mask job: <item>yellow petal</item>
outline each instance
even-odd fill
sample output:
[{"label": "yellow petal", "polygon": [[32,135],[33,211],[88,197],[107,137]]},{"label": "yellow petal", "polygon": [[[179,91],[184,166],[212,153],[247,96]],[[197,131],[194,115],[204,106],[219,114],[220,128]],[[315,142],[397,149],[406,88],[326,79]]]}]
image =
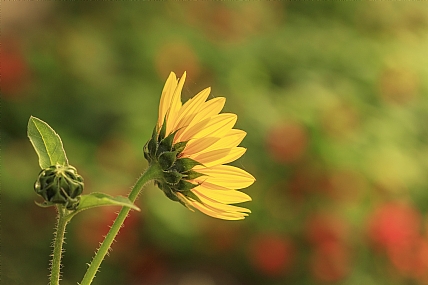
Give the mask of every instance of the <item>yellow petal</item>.
[{"label": "yellow petal", "polygon": [[206,138],[195,139],[188,142],[184,151],[183,150],[183,155],[190,154],[194,155],[200,152],[205,150],[220,140],[220,138],[216,137],[204,137]]},{"label": "yellow petal", "polygon": [[211,88],[206,88],[200,92],[195,96],[186,102],[182,107],[179,112],[174,129],[178,129],[186,127],[196,115],[199,110],[200,110],[210,93]]},{"label": "yellow petal", "polygon": [[237,120],[237,115],[230,113],[224,113],[213,116],[206,126],[202,129],[197,130],[193,133],[189,133],[189,139],[194,138],[201,138],[209,136],[216,137],[221,137],[228,133],[232,129],[235,124]]},{"label": "yellow petal", "polygon": [[214,190],[212,191],[221,190],[228,191],[232,191],[232,189],[224,187],[217,185],[204,181],[203,182],[199,181],[190,181],[190,182],[203,185],[203,187],[209,190]]},{"label": "yellow petal", "polygon": [[187,141],[191,139],[193,135],[203,128],[197,127],[196,129],[195,126],[198,126],[200,122],[208,120],[219,113],[223,107],[225,102],[225,98],[219,97],[221,98],[216,98],[203,103],[197,112],[191,118],[184,128],[180,130],[177,134],[175,138],[176,141]]},{"label": "yellow petal", "polygon": [[171,72],[164,86],[161,97],[159,107],[158,124],[158,128],[160,128],[161,127],[166,114],[170,107],[172,98],[173,95],[177,85],[177,81],[176,76],[174,72]]},{"label": "yellow petal", "polygon": [[194,201],[189,201],[189,202],[192,206],[200,211],[205,214],[213,217],[216,218],[227,220],[240,220],[245,218],[249,214],[237,212],[235,213],[231,213],[219,210],[207,205],[204,205],[198,202]]},{"label": "yellow petal", "polygon": [[181,94],[182,90],[186,77],[186,72],[184,72],[177,85],[172,96],[171,100],[171,104],[169,109],[167,113],[167,119],[166,134],[167,134],[171,133],[176,122],[177,117],[179,111],[182,106],[181,99]]},{"label": "yellow petal", "polygon": [[246,149],[242,147],[236,147],[229,149],[222,149],[203,152],[196,154],[189,155],[189,157],[197,161],[202,164],[206,167],[210,167],[215,166],[222,164],[226,164],[234,161],[241,157],[246,151]]},{"label": "yellow petal", "polygon": [[[241,147],[237,148],[235,147],[242,141],[246,134],[246,132],[241,130],[231,129],[228,134],[223,137],[216,140],[210,137],[199,139],[191,140],[185,150],[184,154],[194,159],[208,167],[220,164],[225,164],[234,161],[240,157],[245,153],[246,149]],[[193,143],[197,144],[197,146],[193,147]]]},{"label": "yellow petal", "polygon": [[187,141],[191,140],[193,134],[198,132],[199,130],[204,128],[210,121],[211,119],[209,118],[207,118],[190,127],[184,128],[184,130],[183,131],[179,130],[179,131],[174,138],[174,143],[178,142]]},{"label": "yellow petal", "polygon": [[228,133],[232,129],[235,124],[238,117],[234,114],[223,113],[223,114],[216,115],[212,117],[209,120],[207,124],[205,124],[203,128],[197,127],[196,129],[197,124],[191,127],[184,132],[180,139],[180,140],[185,141],[197,138],[201,138],[209,136],[216,137],[221,137]]},{"label": "yellow petal", "polygon": [[212,99],[204,103],[201,109],[195,117],[190,124],[191,125],[196,123],[207,118],[209,118],[220,113],[220,112],[223,108],[226,100],[224,97],[218,97],[213,99]]},{"label": "yellow petal", "polygon": [[202,176],[195,180],[199,181],[203,183],[205,181],[209,183],[217,185],[231,189],[240,189],[245,188],[249,186],[254,183],[255,179],[252,175],[245,171],[237,167],[232,166],[228,165],[219,165],[208,168],[200,169],[195,170],[206,175]]},{"label": "yellow petal", "polygon": [[194,192],[203,203],[203,205],[213,210],[219,210],[219,211],[231,214],[234,213],[252,213],[249,209],[232,205],[217,202],[203,195],[198,195]]},{"label": "yellow petal", "polygon": [[232,148],[238,146],[242,141],[246,135],[246,132],[242,130],[235,129],[231,129],[228,134],[227,134],[215,143],[205,149],[205,151],[216,150],[214,149]]},{"label": "yellow petal", "polygon": [[213,190],[205,188],[202,183],[202,185],[195,188],[191,191],[194,193],[199,197],[199,196],[203,196],[206,198],[211,199],[217,202],[227,204],[232,204],[245,202],[250,201],[252,200],[250,196],[240,191],[234,190]]}]

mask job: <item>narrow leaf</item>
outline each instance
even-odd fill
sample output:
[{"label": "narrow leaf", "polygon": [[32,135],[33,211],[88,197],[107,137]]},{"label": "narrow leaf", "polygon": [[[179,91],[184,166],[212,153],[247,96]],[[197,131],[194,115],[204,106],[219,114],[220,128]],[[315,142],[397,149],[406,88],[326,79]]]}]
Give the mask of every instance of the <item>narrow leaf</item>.
[{"label": "narrow leaf", "polygon": [[96,207],[105,206],[123,206],[131,208],[135,210],[140,211],[140,209],[135,205],[126,197],[122,196],[118,196],[114,197],[107,194],[103,193],[94,192],[86,195],[81,196],[80,202],[76,210],[73,214],[85,210]]},{"label": "narrow leaf", "polygon": [[39,158],[39,164],[42,169],[48,168],[50,166],[57,164],[68,165],[68,161],[63,146],[60,136],[45,122],[35,117],[31,116],[28,123],[27,134]]}]

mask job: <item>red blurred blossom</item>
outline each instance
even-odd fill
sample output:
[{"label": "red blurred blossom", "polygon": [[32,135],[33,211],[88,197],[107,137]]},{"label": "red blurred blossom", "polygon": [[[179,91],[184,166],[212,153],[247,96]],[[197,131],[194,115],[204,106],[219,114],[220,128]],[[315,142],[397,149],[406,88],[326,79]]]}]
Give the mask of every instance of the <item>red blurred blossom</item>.
[{"label": "red blurred blossom", "polygon": [[400,273],[405,276],[414,277],[421,276],[428,268],[428,244],[421,238],[415,238],[407,241],[403,243],[398,246],[391,247],[387,249],[387,254],[392,264],[398,271]]},{"label": "red blurred blossom", "polygon": [[16,99],[20,98],[23,94],[22,90],[26,83],[28,79],[29,71],[28,65],[21,51],[19,42],[16,40],[8,38],[1,38],[2,43],[0,55],[0,63],[1,65],[0,70],[1,74],[0,79],[1,96],[5,99]]},{"label": "red blurred blossom", "polygon": [[249,258],[256,270],[257,270],[263,274],[273,277],[281,276],[287,273],[290,269],[294,260],[294,247],[290,239],[287,237],[272,233],[273,234],[261,234],[253,238],[250,244],[249,251]]},{"label": "red blurred blossom", "polygon": [[413,241],[417,237],[419,236],[421,220],[421,214],[415,209],[409,205],[398,203],[388,203],[378,208],[369,218],[368,233],[371,240],[377,248],[391,250],[392,248],[406,245]]},{"label": "red blurred blossom", "polygon": [[296,122],[288,121],[289,122],[284,122],[271,128],[268,133],[266,139],[267,150],[271,155],[273,159],[280,163],[290,163],[298,161],[302,158],[306,151],[308,143],[309,138],[308,137],[307,131],[304,126]]},{"label": "red blurred blossom", "polygon": [[418,285],[419,284],[428,284],[428,242],[426,238],[421,237],[417,237],[406,242],[398,246],[388,248],[387,254],[395,270],[403,276],[419,281]]},{"label": "red blurred blossom", "polygon": [[351,267],[350,250],[348,246],[349,234],[349,227],[345,221],[332,213],[316,213],[307,220],[306,227],[306,237],[313,246],[313,250],[310,263],[311,271],[315,279],[324,282],[331,282],[341,280],[349,274]]},{"label": "red blurred blossom", "polygon": [[414,208],[408,204],[396,203],[390,203],[382,206],[373,213],[369,226],[369,236],[378,249],[383,249],[386,253],[396,271],[403,276],[416,279],[424,284],[428,284],[428,240],[422,237],[420,232],[421,228],[421,214]]},{"label": "red blurred blossom", "polygon": [[428,240],[425,238],[420,238],[417,242],[417,246],[414,252],[415,252],[415,261],[413,271],[414,277],[418,279],[424,283],[422,284],[428,284]]},{"label": "red blurred blossom", "polygon": [[333,282],[338,281],[344,278],[349,274],[351,269],[349,249],[343,244],[338,242],[325,242],[321,246],[317,247],[313,253],[311,260],[311,270],[312,274],[317,281],[328,282]]}]

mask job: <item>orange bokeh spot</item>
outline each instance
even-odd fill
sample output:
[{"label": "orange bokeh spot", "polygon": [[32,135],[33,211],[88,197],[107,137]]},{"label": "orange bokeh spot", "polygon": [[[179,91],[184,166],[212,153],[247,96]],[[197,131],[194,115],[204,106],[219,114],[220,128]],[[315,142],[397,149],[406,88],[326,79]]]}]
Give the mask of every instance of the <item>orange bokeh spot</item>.
[{"label": "orange bokeh spot", "polygon": [[270,129],[266,139],[267,148],[273,159],[281,163],[288,163],[295,162],[301,159],[305,153],[308,143],[308,135],[306,129],[301,124],[294,122],[285,122]]},{"label": "orange bokeh spot", "polygon": [[275,234],[263,234],[255,237],[250,244],[249,252],[249,256],[254,267],[263,274],[273,277],[280,276],[287,273],[292,265],[294,257],[294,248],[291,242],[287,237],[283,237]]}]

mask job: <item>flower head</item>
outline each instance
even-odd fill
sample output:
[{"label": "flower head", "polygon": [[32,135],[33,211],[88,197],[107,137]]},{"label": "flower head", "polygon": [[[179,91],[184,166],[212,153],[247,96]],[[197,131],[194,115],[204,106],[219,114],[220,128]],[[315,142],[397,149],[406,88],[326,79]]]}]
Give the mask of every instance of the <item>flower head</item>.
[{"label": "flower head", "polygon": [[225,98],[219,97],[207,101],[211,88],[204,89],[184,104],[181,101],[181,93],[186,76],[185,72],[179,81],[171,71],[162,92],[159,108],[159,117],[151,139],[147,143],[144,149],[144,154],[149,163],[159,163],[163,173],[162,178],[155,180],[156,185],[171,199],[179,202],[191,210],[195,208],[212,217],[229,220],[237,220],[242,219],[250,213],[249,209],[231,205],[252,200],[250,196],[238,190],[249,186],[256,180],[251,174],[237,167],[226,165],[242,156],[247,149],[238,146],[245,136],[246,132],[233,128],[237,119],[237,114],[225,113],[219,114],[225,103]]}]

